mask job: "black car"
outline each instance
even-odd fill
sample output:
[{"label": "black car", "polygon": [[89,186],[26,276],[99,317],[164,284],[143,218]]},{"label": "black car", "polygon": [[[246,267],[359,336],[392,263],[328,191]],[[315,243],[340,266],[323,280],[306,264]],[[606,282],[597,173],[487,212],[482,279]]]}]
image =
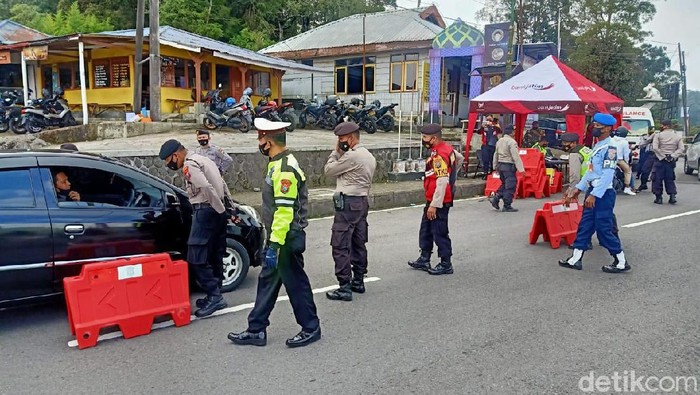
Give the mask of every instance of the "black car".
[{"label": "black car", "polygon": [[[0,151],[0,308],[47,296],[61,293],[63,277],[78,275],[84,263],[162,252],[170,252],[177,256],[185,256],[191,223],[192,207],[184,191],[151,175],[110,158],[94,155],[62,151]],[[259,266],[262,262],[266,233],[257,213],[253,208],[241,205],[237,215],[240,221],[230,222],[227,231],[227,248],[224,261],[224,291],[232,291],[244,281],[250,266]],[[54,186],[54,178],[63,172],[71,184],[71,189],[79,193],[81,201],[60,201]]]},{"label": "black car", "polygon": [[566,133],[567,131],[566,123],[566,119],[562,118],[541,118],[539,121],[539,127],[544,130],[550,148],[559,148],[562,146],[560,138],[561,134]]}]

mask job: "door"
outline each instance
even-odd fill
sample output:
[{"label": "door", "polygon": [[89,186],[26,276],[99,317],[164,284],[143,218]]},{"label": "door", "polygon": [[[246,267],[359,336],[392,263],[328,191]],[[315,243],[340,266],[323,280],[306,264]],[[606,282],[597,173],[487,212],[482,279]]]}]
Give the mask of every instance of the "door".
[{"label": "door", "polygon": [[46,295],[53,292],[53,247],[50,223],[39,171],[36,167],[36,158],[11,158],[0,160],[0,238],[1,242],[0,252],[0,302],[9,300]]},{"label": "door", "polygon": [[[144,174],[113,162],[72,157],[68,158],[39,158],[44,184],[52,187],[59,173],[63,173],[70,181],[70,190],[78,193],[78,200],[60,199],[56,191],[46,196],[54,241],[56,273],[56,279],[78,274],[82,264],[92,261],[160,252],[183,251],[186,240],[186,233],[178,207],[167,203],[169,194],[174,194],[167,186]],[[64,163],[68,159],[70,164]]]}]

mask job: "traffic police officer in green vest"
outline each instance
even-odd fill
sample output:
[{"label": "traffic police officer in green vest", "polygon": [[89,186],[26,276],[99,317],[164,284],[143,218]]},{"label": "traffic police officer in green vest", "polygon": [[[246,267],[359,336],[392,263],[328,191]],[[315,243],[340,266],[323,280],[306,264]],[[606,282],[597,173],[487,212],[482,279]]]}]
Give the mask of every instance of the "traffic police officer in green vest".
[{"label": "traffic police officer in green vest", "polygon": [[587,170],[589,162],[593,152],[591,148],[585,146],[579,143],[579,135],[575,133],[566,133],[561,136],[561,139],[564,151],[568,152],[569,172],[569,184],[573,187],[579,182]]},{"label": "traffic police officer in green vest", "polygon": [[297,322],[301,327],[301,332],[286,341],[287,347],[298,347],[305,346],[320,339],[321,331],[309,279],[304,270],[304,260],[303,253],[306,248],[306,236],[305,229],[308,224],[308,196],[307,179],[297,160],[286,148],[286,136],[285,129],[290,123],[272,121],[262,118],[256,118],[254,123],[258,133],[259,152],[270,159],[266,168],[266,175],[262,190],[262,220],[269,233],[264,265],[259,277],[255,304],[248,317],[248,329],[240,333],[229,333],[228,337],[234,344],[264,346],[267,341],[266,330],[270,323],[269,316],[273,309],[282,285],[285,286]]}]

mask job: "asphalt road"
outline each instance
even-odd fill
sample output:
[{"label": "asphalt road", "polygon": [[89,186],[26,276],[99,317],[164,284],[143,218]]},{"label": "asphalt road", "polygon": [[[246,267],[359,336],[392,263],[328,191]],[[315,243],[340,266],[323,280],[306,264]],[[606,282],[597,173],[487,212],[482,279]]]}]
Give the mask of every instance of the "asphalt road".
[{"label": "asphalt road", "polygon": [[[92,349],[80,350],[66,346],[71,339],[64,309],[60,303],[0,312],[0,394],[49,394],[200,393],[371,394],[404,393],[429,394],[567,394],[579,392],[579,380],[593,371],[595,376],[634,371],[637,376],[700,376],[700,310],[697,267],[699,213],[648,223],[642,221],[700,210],[700,184],[695,176],[679,175],[679,204],[654,206],[650,192],[636,197],[619,196],[616,209],[625,250],[633,271],[620,275],[605,274],[599,269],[611,259],[594,241],[595,249],[584,256],[584,271],[578,272],[557,267],[556,261],[569,255],[568,249],[553,250],[541,241],[529,246],[528,236],[534,212],[543,202],[533,199],[515,202],[519,213],[495,213],[486,201],[458,201],[451,214],[455,275],[435,277],[409,269],[405,262],[416,256],[420,208],[414,207],[370,214],[370,275],[381,279],[367,284],[368,292],[350,303],[329,301],[321,294],[315,295],[324,334],[321,341],[303,349],[287,349],[283,341],[298,331],[288,302],[279,302],[270,320],[268,347],[235,347],[226,338],[228,331],[245,329],[248,310],[192,322],[188,327],[160,329],[140,338],[104,340]],[[307,267],[314,289],[335,284],[329,245],[330,219],[313,220],[308,229]],[[244,287],[226,296],[230,307],[252,302],[258,269],[253,269]]]}]

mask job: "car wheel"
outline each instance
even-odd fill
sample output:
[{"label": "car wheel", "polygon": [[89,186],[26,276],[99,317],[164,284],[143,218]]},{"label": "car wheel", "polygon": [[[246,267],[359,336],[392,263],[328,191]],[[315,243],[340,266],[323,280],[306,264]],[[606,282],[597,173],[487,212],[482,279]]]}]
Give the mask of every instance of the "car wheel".
[{"label": "car wheel", "polygon": [[694,169],[689,166],[688,160],[686,157],[684,164],[684,173],[687,175],[692,175],[694,170]]},{"label": "car wheel", "polygon": [[223,273],[222,292],[231,292],[240,286],[246,278],[250,267],[250,259],[247,251],[243,245],[234,239],[227,238],[226,243],[226,249],[223,260]]}]

